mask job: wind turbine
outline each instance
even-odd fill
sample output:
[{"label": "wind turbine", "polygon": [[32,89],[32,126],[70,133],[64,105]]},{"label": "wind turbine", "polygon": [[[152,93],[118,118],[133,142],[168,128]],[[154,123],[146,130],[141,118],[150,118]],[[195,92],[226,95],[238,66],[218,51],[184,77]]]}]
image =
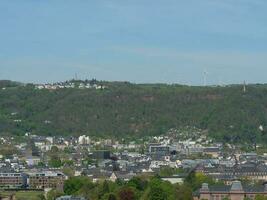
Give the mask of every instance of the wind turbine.
[{"label": "wind turbine", "polygon": [[208,71],[205,69],[204,68],[203,75],[203,85],[206,86],[207,86],[207,79]]}]

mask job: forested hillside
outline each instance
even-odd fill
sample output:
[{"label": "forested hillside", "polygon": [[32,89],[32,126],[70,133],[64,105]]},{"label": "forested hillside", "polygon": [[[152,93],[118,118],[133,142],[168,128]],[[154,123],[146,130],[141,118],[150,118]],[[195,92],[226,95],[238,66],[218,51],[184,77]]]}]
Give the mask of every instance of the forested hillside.
[{"label": "forested hillside", "polygon": [[133,84],[121,82],[104,82],[107,88],[103,90],[89,89],[77,89],[39,90],[34,88],[34,85],[23,85],[16,83],[4,81],[0,83],[1,90],[0,91],[0,133],[20,135],[26,132],[43,135],[78,135],[83,134],[120,137],[123,136],[138,136],[163,134],[171,128],[177,128],[187,126],[195,126],[204,130],[208,130],[209,134],[219,139],[238,141],[249,140],[254,139],[256,134],[258,140],[267,141],[267,137],[265,131],[259,132],[259,126],[261,125],[265,128],[267,124],[267,85],[249,85],[244,93],[242,85],[236,85],[224,87],[193,87],[177,85],[151,84]]}]

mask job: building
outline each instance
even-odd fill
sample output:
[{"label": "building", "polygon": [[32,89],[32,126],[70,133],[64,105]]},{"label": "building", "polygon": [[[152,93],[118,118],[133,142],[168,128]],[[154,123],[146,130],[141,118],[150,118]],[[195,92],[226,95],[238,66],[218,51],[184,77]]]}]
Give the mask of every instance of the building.
[{"label": "building", "polygon": [[82,145],[86,145],[90,144],[90,140],[89,136],[88,136],[82,135],[84,136],[79,136],[78,141],[79,144]]},{"label": "building", "polygon": [[65,181],[67,177],[62,173],[61,172],[57,172],[47,171],[49,172],[31,173],[29,174],[28,183],[30,189],[57,189],[61,191],[63,190],[64,182]]},{"label": "building", "polygon": [[26,175],[22,173],[6,172],[0,172],[0,188],[5,189],[15,189],[22,188],[26,187],[27,180],[27,176]]},{"label": "building", "polygon": [[246,198],[253,199],[255,199],[256,195],[262,195],[267,196],[267,184],[261,186],[256,187],[248,186],[243,187],[240,181],[234,181],[231,186],[214,186],[208,187],[210,186],[206,183],[203,184],[201,189],[194,195],[194,199],[197,200],[205,199],[206,200],[224,200],[222,199],[228,198],[232,200],[242,200]]},{"label": "building", "polygon": [[167,181],[173,184],[183,184],[184,182],[185,177],[183,176],[174,175],[174,176],[165,177],[161,177],[161,178],[163,181]]},{"label": "building", "polygon": [[155,145],[151,144],[150,146],[149,144],[149,152],[151,155],[166,156],[170,154],[170,148],[169,146],[161,145]]},{"label": "building", "polygon": [[119,172],[113,172],[110,177],[109,180],[113,182],[114,182],[119,179],[119,180],[128,181],[134,177],[135,175],[136,177],[136,174],[132,172],[123,172],[117,171]]},{"label": "building", "polygon": [[41,161],[41,158],[39,157],[30,157],[26,159],[26,162],[28,166],[34,166],[38,165]]},{"label": "building", "polygon": [[267,181],[267,166],[263,164],[249,163],[245,163],[247,164],[240,164],[229,167],[228,165],[228,167],[224,165],[213,165],[213,167],[208,167],[199,165],[196,170],[199,172],[205,173],[203,174],[210,176],[216,180],[221,180],[227,183],[231,182],[232,180],[241,179],[245,178],[252,181]]},{"label": "building", "polygon": [[56,198],[56,200],[85,200],[85,198],[81,197],[65,196],[61,196],[61,197]]},{"label": "building", "polygon": [[98,151],[94,151],[92,157],[94,158],[92,159],[101,160],[109,159],[111,158],[111,154],[110,151],[104,150],[96,150]]},{"label": "building", "polygon": [[218,147],[208,147],[204,148],[204,154],[212,156],[214,158],[218,158],[218,157],[220,154],[220,148]]},{"label": "building", "polygon": [[97,181],[110,180],[110,178],[112,174],[112,172],[107,171],[98,169],[94,169],[93,171],[88,172],[88,171],[86,172],[88,177],[90,177],[94,183],[99,182]]}]

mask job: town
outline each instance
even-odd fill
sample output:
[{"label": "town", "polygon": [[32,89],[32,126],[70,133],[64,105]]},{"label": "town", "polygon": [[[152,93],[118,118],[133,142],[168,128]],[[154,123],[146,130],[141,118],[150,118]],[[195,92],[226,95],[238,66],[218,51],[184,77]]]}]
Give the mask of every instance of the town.
[{"label": "town", "polygon": [[0,0],[0,171],[0,200],[267,200],[267,31],[267,0],[23,0]]},{"label": "town", "polygon": [[[216,184],[220,183],[221,190],[217,190],[213,186],[209,187],[209,183],[203,182],[201,188],[196,188],[192,195],[196,199],[218,199],[223,199],[226,197],[233,199],[242,199],[246,197],[253,199],[258,195],[263,195],[267,194],[267,186],[264,185],[267,180],[267,155],[264,150],[258,151],[261,149],[260,145],[250,151],[246,151],[242,145],[235,145],[228,143],[224,144],[215,142],[202,130],[193,127],[187,127],[181,130],[171,129],[163,136],[148,137],[136,140],[128,141],[124,139],[107,139],[87,136],[83,135],[76,137],[64,137],[56,136],[52,137],[32,135],[28,133],[18,139],[14,137],[0,137],[1,142],[0,155],[1,160],[0,167],[0,186],[2,190],[7,191],[23,190],[26,191],[40,191],[45,195],[52,191],[57,191],[64,195],[64,185],[67,180],[73,177],[86,177],[94,183],[106,181],[113,182],[121,181],[127,182],[135,177],[142,176],[152,177],[157,176],[163,181],[182,185],[185,181],[193,172],[204,177],[208,177]],[[56,200],[65,199],[85,199],[85,197],[71,196],[58,196]],[[241,184],[250,184],[249,190]],[[255,189],[250,185],[255,183]],[[261,184],[263,186],[256,186],[257,184]]]},{"label": "town", "polygon": [[50,83],[46,84],[35,84],[35,89],[41,90],[44,89],[50,90],[67,89],[65,88],[71,89],[69,88],[76,89],[91,89],[102,90],[107,88],[107,87],[101,84],[97,83],[97,82],[95,79],[82,81],[73,79],[73,80],[68,81],[64,82],[60,82],[51,84]]}]

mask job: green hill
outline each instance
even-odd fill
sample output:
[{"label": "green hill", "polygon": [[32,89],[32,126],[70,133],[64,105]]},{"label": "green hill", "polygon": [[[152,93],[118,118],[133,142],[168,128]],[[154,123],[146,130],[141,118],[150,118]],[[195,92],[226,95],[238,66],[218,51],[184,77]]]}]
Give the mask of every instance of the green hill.
[{"label": "green hill", "polygon": [[243,86],[239,85],[235,85],[224,87],[193,87],[177,85],[151,84],[132,84],[125,82],[101,82],[108,87],[104,90],[88,89],[74,89],[42,90],[34,89],[33,85],[26,86],[8,81],[9,85],[2,86],[0,81],[0,86],[8,88],[0,89],[0,135],[10,134],[19,135],[28,132],[43,135],[77,135],[84,134],[104,136],[113,136],[117,137],[126,136],[133,136],[155,135],[164,133],[171,128],[177,128],[187,126],[195,126],[202,129],[208,130],[209,134],[219,139],[238,141],[251,140],[257,136],[257,140],[267,141],[267,136],[259,131],[258,126],[267,126],[267,85],[251,85],[247,86],[247,92],[243,93]]}]

